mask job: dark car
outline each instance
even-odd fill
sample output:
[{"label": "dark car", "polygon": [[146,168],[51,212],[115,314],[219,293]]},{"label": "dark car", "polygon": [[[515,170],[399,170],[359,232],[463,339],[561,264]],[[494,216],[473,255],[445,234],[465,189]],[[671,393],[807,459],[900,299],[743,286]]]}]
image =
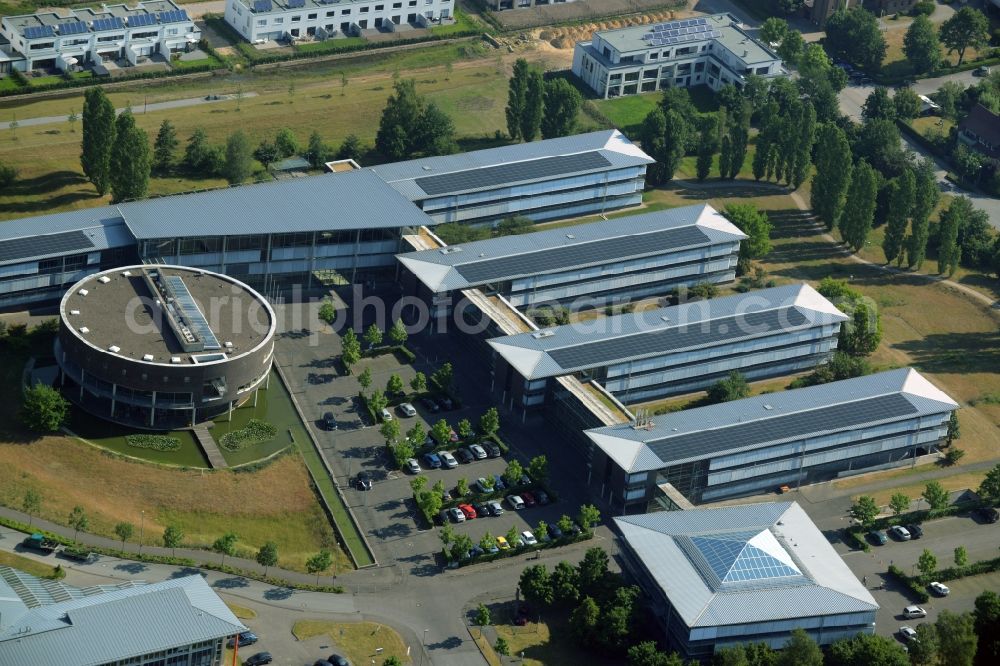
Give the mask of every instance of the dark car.
[{"label": "dark car", "polygon": [[350,666],[349,661],[344,657],[340,655],[336,654],[332,654],[326,660],[335,666]]},{"label": "dark car", "polygon": [[467,464],[473,462],[474,458],[472,454],[465,447],[457,449],[454,453],[454,455],[458,460],[461,464]]},{"label": "dark car", "polygon": [[442,409],[447,410],[451,410],[453,407],[453,403],[451,399],[447,396],[442,396],[437,399]]},{"label": "dark car", "polygon": [[491,516],[492,512],[488,506],[485,502],[477,502],[472,505],[478,516]]},{"label": "dark car", "polygon": [[449,522],[449,512],[445,509],[443,509],[434,516],[434,522],[440,526],[445,524]]},{"label": "dark car", "polygon": [[910,534],[912,539],[918,539],[923,536],[923,530],[919,525],[913,524],[911,525],[907,525],[905,526],[907,530]]},{"label": "dark car", "polygon": [[888,542],[888,538],[885,532],[880,530],[873,530],[868,533],[868,538],[871,543],[881,546],[886,544]]},{"label": "dark car", "polygon": [[996,523],[1000,518],[1000,511],[992,507],[982,507],[975,510],[974,515],[980,522],[987,523]]},{"label": "dark car", "polygon": [[255,644],[258,640],[258,637],[251,631],[240,632],[236,638],[230,638],[227,643],[227,647],[233,648],[237,639],[239,642],[239,647]]},{"label": "dark car", "polygon": [[272,655],[268,652],[260,652],[251,656],[244,662],[245,666],[261,666],[266,664],[270,664],[273,660]]},{"label": "dark car", "polygon": [[338,426],[335,418],[332,412],[327,411],[323,415],[323,425],[325,429],[330,431],[337,430]]},{"label": "dark car", "polygon": [[373,485],[371,474],[366,471],[361,471],[355,478],[355,486],[357,489],[362,491],[371,490]]},{"label": "dark car", "polygon": [[333,666],[333,664],[326,660],[322,660],[322,659],[314,662],[313,666]]},{"label": "dark car", "polygon": [[532,507],[537,504],[537,500],[533,493],[526,491],[522,491],[520,495],[526,507]]},{"label": "dark car", "polygon": [[498,444],[491,440],[484,440],[481,445],[486,451],[489,458],[497,458],[501,456],[501,450]]},{"label": "dark car", "polygon": [[424,408],[431,413],[438,413],[440,409],[439,405],[436,401],[429,397],[425,397],[420,401]]}]

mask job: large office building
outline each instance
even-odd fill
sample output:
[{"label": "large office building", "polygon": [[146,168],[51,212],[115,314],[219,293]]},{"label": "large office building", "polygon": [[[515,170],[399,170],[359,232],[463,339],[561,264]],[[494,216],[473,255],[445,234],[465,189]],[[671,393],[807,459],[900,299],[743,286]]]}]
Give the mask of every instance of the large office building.
[{"label": "large office building", "polygon": [[259,294],[232,278],[198,269],[146,264],[117,268],[84,278],[65,293],[60,306],[60,328],[53,352],[61,371],[63,393],[87,411],[108,420],[137,427],[165,429],[188,426],[223,414],[251,398],[256,390],[267,382],[273,360],[276,317],[270,305]]},{"label": "large office building", "polygon": [[847,566],[797,502],[778,502],[658,513],[615,518],[625,567],[652,600],[651,607],[667,645],[687,659],[709,661],[718,649],[759,642],[781,649],[794,629],[804,629],[821,647],[858,634],[874,634],[878,603]]},{"label": "large office building", "polygon": [[494,223],[514,215],[522,215],[538,221],[600,213],[641,204],[646,168],[653,160],[616,129],[540,141],[524,143],[454,155],[425,158],[373,167],[373,171],[427,214],[434,224],[448,222],[475,224]]},{"label": "large office building", "polygon": [[762,395],[586,431],[591,443],[589,484],[594,491],[619,511],[634,513],[671,506],[662,497],[667,484],[695,504],[825,481],[863,471],[912,464],[919,455],[934,452],[947,436],[948,421],[958,404],[914,369],[905,368],[810,387]]},{"label": "large office building", "polygon": [[403,288],[434,304],[434,317],[448,312],[466,289],[476,287],[491,295],[500,294],[514,307],[529,309],[539,305],[560,303],[578,309],[666,294],[702,282],[721,283],[734,281],[740,243],[747,236],[709,205],[696,205],[526,234],[496,238],[399,255],[399,263],[404,267]]},{"label": "large office building", "polygon": [[740,27],[739,21],[729,14],[718,14],[712,16],[687,19],[652,25],[641,25],[595,33],[591,41],[579,42],[575,47],[572,71],[601,98],[609,98],[672,88],[705,85],[716,91],[729,83],[741,88],[750,74],[766,78],[788,75],[779,56],[768,47],[759,43]]},{"label": "large office building", "polygon": [[286,39],[323,39],[361,34],[365,30],[395,31],[398,26],[408,24],[422,28],[453,16],[454,0],[227,0],[224,15],[226,22],[248,41],[255,42]]},{"label": "large office building", "polygon": [[752,381],[806,370],[826,361],[836,348],[841,323],[848,318],[806,283],[772,288],[652,310],[640,311],[492,339],[489,343],[496,353],[495,366],[497,385],[512,403],[527,406],[546,403],[552,378],[573,374],[597,381],[625,405],[704,389],[736,370]]},{"label": "large office building", "polygon": [[47,664],[84,666],[223,666],[225,640],[246,629],[199,574],[153,584],[127,583],[79,588],[57,581],[41,579],[8,567],[0,566],[0,666],[33,666]]},{"label": "large office building", "polygon": [[71,9],[66,16],[51,12],[0,17],[0,33],[9,43],[10,67],[23,71],[38,69],[56,69],[67,71],[74,67],[111,61],[125,60],[134,65],[143,57],[159,55],[169,59],[172,53],[185,51],[197,44],[201,36],[200,31],[187,13],[171,0],[149,0],[130,7],[124,4],[94,8]]}]

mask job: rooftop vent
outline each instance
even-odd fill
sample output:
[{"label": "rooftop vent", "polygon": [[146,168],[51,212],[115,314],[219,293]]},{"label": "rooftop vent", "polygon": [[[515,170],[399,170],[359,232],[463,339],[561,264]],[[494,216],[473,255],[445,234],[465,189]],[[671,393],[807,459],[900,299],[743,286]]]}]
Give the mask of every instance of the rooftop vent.
[{"label": "rooftop vent", "polygon": [[78,289],[78,294],[85,297],[89,292],[88,290],[84,289],[80,289],[79,291]]},{"label": "rooftop vent", "polygon": [[126,277],[130,277],[132,275],[131,271],[130,271],[127,270],[122,272],[122,275]]},{"label": "rooftop vent", "polygon": [[766,404],[763,406],[765,410],[773,410],[773,406],[769,404]]},{"label": "rooftop vent", "polygon": [[462,251],[462,247],[452,246],[441,248],[440,252],[445,255]]},{"label": "rooftop vent", "polygon": [[70,315],[79,315],[81,311],[77,310],[70,310]]},{"label": "rooftop vent", "polygon": [[117,353],[120,351],[120,347],[115,345],[112,345],[108,347],[108,351],[112,352],[113,353]]},{"label": "rooftop vent", "polygon": [[670,317],[666,315],[662,315],[661,318],[661,320],[665,322],[669,322],[671,321]]},{"label": "rooftop vent", "polygon": [[232,349],[234,345],[233,344],[231,341],[226,341],[224,344],[224,346],[228,349]]},{"label": "rooftop vent", "polygon": [[485,253],[480,253],[479,256],[479,258],[484,258],[486,256]]},{"label": "rooftop vent", "polygon": [[154,359],[154,355],[150,354],[144,354],[142,358],[142,360],[148,362],[152,362]]},{"label": "rooftop vent", "polygon": [[106,284],[110,282],[110,278],[106,276],[100,276],[97,280],[103,284]]},{"label": "rooftop vent", "polygon": [[532,338],[539,339],[550,337],[555,335],[555,330],[541,330],[543,331],[538,331],[532,334]]},{"label": "rooftop vent", "polygon": [[89,333],[89,328],[85,327],[81,327],[79,330],[79,331],[81,334],[85,334]]},{"label": "rooftop vent", "polygon": [[573,234],[566,234],[566,238],[569,239],[575,239],[575,235]]},{"label": "rooftop vent", "polygon": [[424,165],[422,168],[425,171],[429,171],[433,169],[429,166]]},{"label": "rooftop vent", "polygon": [[174,364],[180,364],[181,362],[181,357],[176,356],[172,356],[171,359],[171,363]]}]

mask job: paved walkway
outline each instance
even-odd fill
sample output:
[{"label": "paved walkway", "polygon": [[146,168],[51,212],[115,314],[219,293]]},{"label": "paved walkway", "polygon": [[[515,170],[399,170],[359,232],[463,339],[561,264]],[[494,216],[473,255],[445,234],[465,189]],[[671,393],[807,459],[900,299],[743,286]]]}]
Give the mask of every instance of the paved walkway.
[{"label": "paved walkway", "polygon": [[208,460],[211,467],[215,469],[221,469],[228,468],[228,464],[210,433],[208,427],[204,424],[199,424],[193,428],[195,437],[202,448]]}]

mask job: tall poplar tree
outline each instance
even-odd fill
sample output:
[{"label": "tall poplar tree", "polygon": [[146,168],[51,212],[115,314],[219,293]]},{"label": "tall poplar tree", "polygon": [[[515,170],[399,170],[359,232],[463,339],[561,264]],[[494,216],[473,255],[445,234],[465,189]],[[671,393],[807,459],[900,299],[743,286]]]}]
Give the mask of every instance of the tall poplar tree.
[{"label": "tall poplar tree", "polygon": [[906,169],[893,183],[889,192],[889,204],[886,229],[882,245],[888,264],[899,258],[902,262],[903,245],[906,235],[909,217],[913,207],[915,182],[911,169]]},{"label": "tall poplar tree", "polygon": [[804,182],[812,164],[812,149],[815,141],[816,125],[816,112],[812,104],[807,101],[803,105],[802,112],[794,129],[797,143],[794,155],[790,183],[796,189]]},{"label": "tall poplar tree", "polygon": [[836,226],[844,208],[847,191],[851,183],[852,161],[850,146],[844,131],[834,124],[824,124],[819,131],[816,153],[816,173],[812,181],[811,198],[811,205],[816,214],[823,222],[829,231]]},{"label": "tall poplar tree", "polygon": [[971,201],[965,196],[955,198],[946,210],[942,212],[939,222],[938,272],[943,275],[952,276],[958,267],[961,256],[961,247],[958,243],[958,236],[959,230],[968,218],[972,208]]},{"label": "tall poplar tree", "polygon": [[115,140],[115,126],[116,118],[115,109],[102,88],[97,87],[86,90],[82,116],[83,123],[81,162],[84,173],[101,196],[106,195],[110,187],[110,173],[111,153]]},{"label": "tall poplar tree", "polygon": [[539,136],[543,114],[544,98],[544,80],[542,72],[536,68],[532,68],[528,75],[525,103],[521,123],[521,138],[526,142],[532,141]]},{"label": "tall poplar tree", "polygon": [[525,115],[529,68],[527,60],[519,57],[515,62],[512,75],[509,80],[508,101],[505,110],[508,133],[513,140],[521,138],[522,134],[522,121]]},{"label": "tall poplar tree", "polygon": [[914,171],[915,182],[914,195],[911,223],[911,233],[906,240],[906,253],[908,268],[921,268],[925,257],[929,234],[929,223],[930,217],[937,205],[940,195],[937,185],[933,164],[928,158],[918,163]]},{"label": "tall poplar tree", "polygon": [[864,247],[869,232],[872,226],[875,211],[877,190],[877,175],[873,168],[866,162],[862,160],[854,168],[843,211],[840,220],[841,233],[844,239],[853,250],[857,251]]},{"label": "tall poplar tree", "polygon": [[147,194],[151,165],[150,148],[146,132],[136,126],[131,110],[127,110],[118,116],[115,126],[115,141],[111,151],[110,162],[109,184],[114,202],[144,198]]}]

